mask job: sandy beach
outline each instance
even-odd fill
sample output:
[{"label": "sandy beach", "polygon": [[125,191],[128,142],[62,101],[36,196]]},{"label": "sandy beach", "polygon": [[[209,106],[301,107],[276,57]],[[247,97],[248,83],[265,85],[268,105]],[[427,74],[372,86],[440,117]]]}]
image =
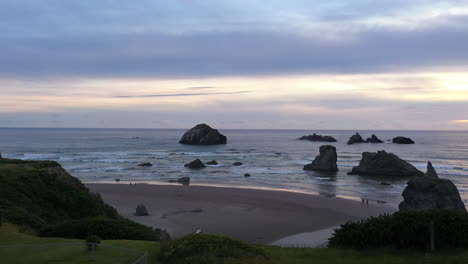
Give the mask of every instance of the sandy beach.
[{"label": "sandy beach", "polygon": [[[223,234],[235,238],[254,243],[268,244],[284,238],[303,233],[315,232],[335,226],[350,220],[360,219],[385,213],[390,213],[396,210],[395,206],[375,203],[363,204],[357,201],[340,198],[281,191],[199,186],[185,186],[141,184],[133,185],[126,183],[115,184],[103,183],[90,183],[86,186],[93,192],[97,192],[101,194],[105,202],[116,208],[120,214],[132,220],[152,227],[165,229],[174,237],[179,237],[193,232],[200,228],[207,233]],[[142,202],[148,209],[150,216],[134,216],[135,208]]]}]

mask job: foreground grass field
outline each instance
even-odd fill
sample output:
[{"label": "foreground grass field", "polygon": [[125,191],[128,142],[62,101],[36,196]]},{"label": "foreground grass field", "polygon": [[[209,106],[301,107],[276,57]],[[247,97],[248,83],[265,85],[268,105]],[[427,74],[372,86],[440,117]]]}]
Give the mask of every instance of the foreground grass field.
[{"label": "foreground grass field", "polygon": [[[68,263],[72,264],[77,263],[109,263],[126,264],[131,263],[137,259],[142,254],[101,246],[91,255],[86,249],[83,240],[55,238],[42,238],[26,234],[19,232],[16,226],[4,223],[0,228],[0,245],[48,244],[73,243],[81,243],[78,245],[70,245],[43,247],[26,247],[0,248],[0,263]],[[155,254],[159,249],[159,244],[155,242],[147,241],[111,240],[104,240],[100,243],[102,244],[126,248],[141,251],[147,251],[150,255],[150,263],[155,263]]]},{"label": "foreground grass field", "polygon": [[[268,246],[262,246],[269,259],[260,258],[240,259],[220,259],[218,263],[270,263],[274,264],[287,263],[312,263],[316,264],[335,263],[344,264],[365,263],[409,263],[413,264],[420,263],[468,263],[468,250],[458,250],[429,253],[421,251],[407,251],[387,249],[361,251],[341,249],[305,249],[283,248]],[[0,263],[119,263],[132,263],[138,256],[137,254],[103,247],[99,248],[93,256],[86,252],[83,245],[77,246],[67,246],[51,247],[44,250],[26,248],[0,249]],[[79,240],[55,238],[40,238],[19,232],[15,226],[4,223],[0,228],[0,245],[27,244],[69,243],[84,242]],[[159,242],[119,240],[103,240],[102,244],[117,246],[142,251],[150,253],[150,263],[158,263],[157,258],[159,251]],[[207,263],[202,261],[190,263]]]}]

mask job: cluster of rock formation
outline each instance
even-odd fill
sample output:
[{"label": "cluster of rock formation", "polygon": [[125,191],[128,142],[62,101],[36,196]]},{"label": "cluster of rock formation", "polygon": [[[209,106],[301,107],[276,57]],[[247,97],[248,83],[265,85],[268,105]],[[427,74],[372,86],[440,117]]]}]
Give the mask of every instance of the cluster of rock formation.
[{"label": "cluster of rock formation", "polygon": [[356,135],[351,136],[347,143],[349,145],[359,143],[383,143],[383,141],[379,139],[376,135],[372,134],[373,135],[365,140],[363,140],[363,139],[359,133],[354,134]]},{"label": "cluster of rock formation", "polygon": [[317,142],[337,142],[337,141],[334,137],[328,136],[316,135],[318,134],[314,133],[311,135],[303,136],[297,139],[300,140],[307,140]]}]

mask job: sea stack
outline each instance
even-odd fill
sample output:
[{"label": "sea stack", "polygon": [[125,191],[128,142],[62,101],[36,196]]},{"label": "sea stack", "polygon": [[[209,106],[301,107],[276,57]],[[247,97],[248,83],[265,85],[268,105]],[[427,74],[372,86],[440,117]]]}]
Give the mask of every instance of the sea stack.
[{"label": "sea stack", "polygon": [[328,136],[316,135],[318,134],[314,133],[311,135],[303,136],[297,139],[300,140],[306,140],[316,142],[337,142],[337,141],[334,137]]},{"label": "sea stack", "polygon": [[374,175],[380,176],[403,177],[421,176],[425,174],[420,171],[413,166],[396,155],[392,153],[388,153],[384,150],[376,152],[366,152],[362,153],[362,158],[358,166],[352,168],[351,174]]},{"label": "sea stack", "polygon": [[193,145],[206,145],[227,144],[227,138],[216,130],[205,124],[199,124],[194,127],[186,132],[178,143],[184,144]]},{"label": "sea stack", "polygon": [[428,162],[426,175],[421,176],[417,176],[410,179],[407,186],[402,193],[404,200],[399,205],[399,211],[416,211],[438,209],[444,209],[461,211],[466,212],[465,206],[461,199],[457,188],[450,180],[438,178],[438,175],[430,162]]},{"label": "sea stack", "polygon": [[412,144],[416,143],[411,139],[406,137],[399,136],[397,137],[396,137],[392,139],[392,143],[399,144]]},{"label": "sea stack", "polygon": [[322,145],[319,150],[320,154],[315,158],[311,164],[305,165],[303,169],[306,170],[311,170],[329,172],[334,172],[338,171],[337,162],[337,156],[336,149],[334,146],[330,145]]},{"label": "sea stack", "polygon": [[366,143],[383,143],[383,141],[379,139],[376,135],[372,134],[371,138],[367,138],[366,141]]},{"label": "sea stack", "polygon": [[366,143],[363,139],[359,133],[354,134],[356,135],[351,136],[347,143],[349,145],[359,143]]}]

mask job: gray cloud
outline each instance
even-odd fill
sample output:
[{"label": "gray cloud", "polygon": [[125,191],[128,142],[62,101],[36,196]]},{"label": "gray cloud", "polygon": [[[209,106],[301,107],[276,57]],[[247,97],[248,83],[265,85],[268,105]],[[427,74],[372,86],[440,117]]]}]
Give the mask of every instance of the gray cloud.
[{"label": "gray cloud", "polygon": [[216,95],[220,95],[239,94],[248,93],[252,91],[237,91],[235,92],[223,92],[203,93],[188,93],[168,94],[158,94],[142,95],[138,95],[124,96],[126,95],[118,96],[113,96],[113,98],[140,98],[159,97],[178,97],[193,96],[197,96]]}]

